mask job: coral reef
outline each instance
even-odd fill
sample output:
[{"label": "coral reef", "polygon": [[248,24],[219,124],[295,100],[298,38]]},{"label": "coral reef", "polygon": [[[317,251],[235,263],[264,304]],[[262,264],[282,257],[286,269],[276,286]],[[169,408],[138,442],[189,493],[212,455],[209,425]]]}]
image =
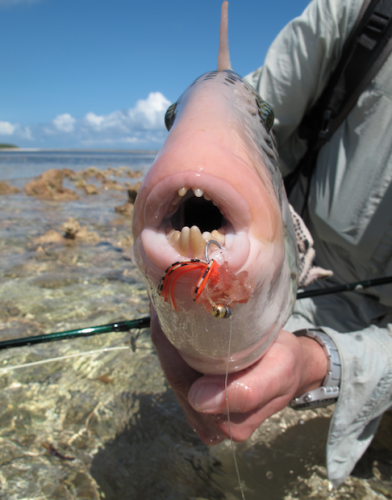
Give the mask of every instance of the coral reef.
[{"label": "coral reef", "polygon": [[34,180],[27,184],[24,189],[25,194],[29,196],[34,196],[43,200],[64,201],[68,201],[78,199],[78,195],[72,190],[63,187],[63,180],[65,176],[64,172],[62,170],[52,169],[45,172],[36,180]]}]

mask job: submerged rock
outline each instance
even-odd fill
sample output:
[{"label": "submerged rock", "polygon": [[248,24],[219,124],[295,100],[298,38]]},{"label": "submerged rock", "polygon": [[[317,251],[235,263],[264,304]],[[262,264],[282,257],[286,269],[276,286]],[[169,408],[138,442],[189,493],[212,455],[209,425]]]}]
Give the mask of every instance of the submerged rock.
[{"label": "submerged rock", "polygon": [[122,205],[115,207],[115,211],[126,217],[131,218],[132,218],[133,214],[134,202],[135,204],[136,197],[141,185],[141,182],[140,182],[127,189],[128,197],[128,199],[126,203]]},{"label": "submerged rock", "polygon": [[78,195],[73,191],[63,187],[63,180],[66,174],[61,170],[52,169],[43,173],[39,178],[27,184],[24,189],[26,195],[33,196],[44,200],[67,201],[78,199]]},{"label": "submerged rock", "polygon": [[75,239],[76,235],[80,230],[80,224],[75,219],[71,218],[70,218],[63,224],[62,228],[64,232],[64,237],[68,239]]},{"label": "submerged rock", "polygon": [[48,232],[43,235],[36,238],[34,238],[33,243],[35,245],[39,245],[57,243],[62,243],[64,242],[64,238],[61,234],[54,230],[49,230]]},{"label": "submerged rock", "polygon": [[127,189],[124,185],[119,183],[116,181],[108,179],[105,178],[102,182],[104,190],[115,190],[124,191]]},{"label": "submerged rock", "polygon": [[125,174],[125,176],[132,178],[138,178],[143,176],[143,172],[139,170],[135,171],[129,169]]},{"label": "submerged rock", "polygon": [[84,190],[87,195],[94,195],[99,194],[99,190],[97,188],[94,184],[88,184],[84,186]]},{"label": "submerged rock", "polygon": [[13,194],[19,193],[21,191],[16,187],[14,186],[10,186],[7,182],[3,181],[0,181],[0,195],[4,195]]},{"label": "submerged rock", "polygon": [[0,300],[0,321],[7,321],[11,318],[15,318],[21,316],[22,314],[21,310],[9,300]]},{"label": "submerged rock", "polygon": [[95,232],[89,232],[86,227],[81,227],[79,223],[75,219],[71,218],[64,223],[62,227],[64,231],[64,238],[68,240],[76,240],[94,244],[100,241],[99,235]]},{"label": "submerged rock", "polygon": [[62,289],[65,287],[76,284],[80,282],[80,277],[74,274],[70,274],[67,270],[67,272],[56,272],[50,273],[50,272],[39,275],[31,280],[31,284],[38,287],[42,288],[51,289]]},{"label": "submerged rock", "polygon": [[86,185],[86,180],[82,177],[78,177],[73,179],[75,182],[75,186],[76,188],[80,188],[84,189],[87,184]]},{"label": "submerged rock", "polygon": [[141,185],[141,182],[135,184],[128,189],[128,202],[134,204],[139,190]]},{"label": "submerged rock", "polygon": [[70,178],[76,175],[74,170],[67,168],[63,168],[62,171],[64,173],[64,177],[66,177]]},{"label": "submerged rock", "polygon": [[115,211],[120,214],[127,217],[132,218],[133,214],[133,210],[134,206],[132,203],[126,202],[125,204],[115,207]]}]

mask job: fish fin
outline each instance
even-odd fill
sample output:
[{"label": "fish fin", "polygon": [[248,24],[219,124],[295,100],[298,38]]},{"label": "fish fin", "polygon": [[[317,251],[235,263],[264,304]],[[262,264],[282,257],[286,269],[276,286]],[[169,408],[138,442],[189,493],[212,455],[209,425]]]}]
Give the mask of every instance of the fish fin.
[{"label": "fish fin", "polygon": [[228,70],[232,69],[230,59],[228,39],[228,1],[224,1],[222,5],[221,15],[220,34],[219,46],[218,61],[218,71]]},{"label": "fish fin", "polygon": [[299,270],[298,286],[301,288],[306,287],[317,280],[333,276],[333,272],[314,265],[314,261],[316,254],[314,247],[314,242],[311,234],[301,217],[296,212],[290,204],[289,206],[294,225],[296,244],[299,260]]}]

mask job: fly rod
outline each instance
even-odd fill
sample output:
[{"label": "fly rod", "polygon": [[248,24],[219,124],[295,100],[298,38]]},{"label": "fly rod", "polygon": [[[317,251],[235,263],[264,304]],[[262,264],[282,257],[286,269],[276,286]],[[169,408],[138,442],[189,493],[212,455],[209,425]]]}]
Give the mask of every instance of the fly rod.
[{"label": "fly rod", "polygon": [[[9,340],[0,342],[0,350],[11,348],[69,339],[85,337],[113,332],[125,332],[134,329],[142,329],[150,327],[150,317],[146,316],[135,320],[127,320],[109,324],[67,331]],[[357,291],[368,288],[392,283],[392,276],[379,278],[320,289],[298,292],[296,297],[298,301],[305,298],[350,291]]]}]

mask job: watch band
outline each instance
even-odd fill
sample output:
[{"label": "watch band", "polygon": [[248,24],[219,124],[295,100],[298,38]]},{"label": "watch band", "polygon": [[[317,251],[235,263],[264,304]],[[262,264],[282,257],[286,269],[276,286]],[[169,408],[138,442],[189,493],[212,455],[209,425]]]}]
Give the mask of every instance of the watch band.
[{"label": "watch band", "polygon": [[335,344],[331,338],[323,332],[316,328],[299,330],[293,333],[298,337],[305,336],[314,340],[322,347],[327,357],[327,373],[324,379],[321,387],[307,392],[291,401],[289,406],[294,409],[314,408],[327,406],[336,402],[338,398],[341,373],[341,366],[339,354]]}]

